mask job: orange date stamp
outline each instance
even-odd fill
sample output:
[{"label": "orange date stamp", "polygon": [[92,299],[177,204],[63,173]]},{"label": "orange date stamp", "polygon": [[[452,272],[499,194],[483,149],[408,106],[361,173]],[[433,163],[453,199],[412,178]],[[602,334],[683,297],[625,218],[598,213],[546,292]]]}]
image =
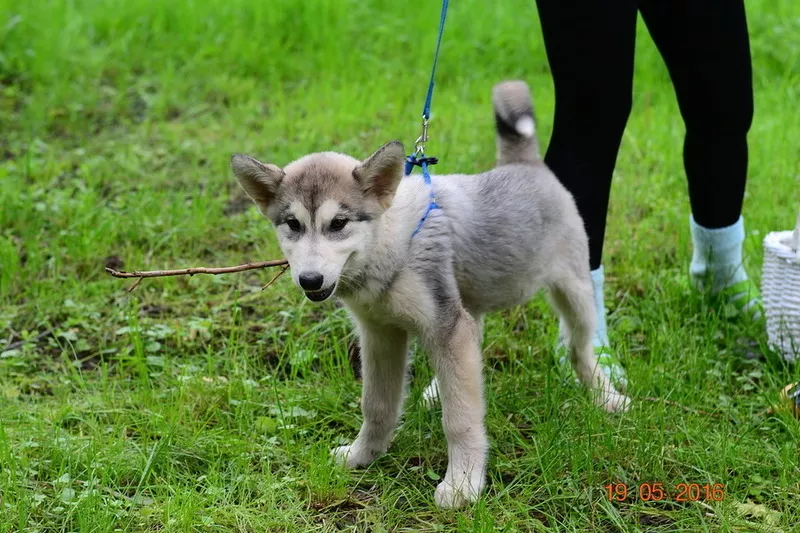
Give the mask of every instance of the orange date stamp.
[{"label": "orange date stamp", "polygon": [[721,501],[725,499],[725,487],[722,483],[709,484],[687,483],[677,483],[668,487],[661,483],[643,483],[630,487],[625,483],[610,483],[603,486],[605,494],[609,501],[626,501],[633,498],[643,501],[661,501],[665,500],[689,502],[694,501]]}]

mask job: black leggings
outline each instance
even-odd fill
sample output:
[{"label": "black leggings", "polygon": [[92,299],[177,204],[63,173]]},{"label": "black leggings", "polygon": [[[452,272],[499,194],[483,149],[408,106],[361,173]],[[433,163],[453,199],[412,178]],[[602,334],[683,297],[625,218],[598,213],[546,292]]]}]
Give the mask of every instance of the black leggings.
[{"label": "black leggings", "polygon": [[555,93],[555,113],[553,131],[545,161],[574,196],[589,234],[591,269],[600,267],[611,181],[621,140],[631,108],[634,55],[637,12],[641,15],[669,70],[686,130],[683,153],[692,212],[698,224],[712,229],[735,224],[741,213],[748,164],[747,135],[753,116],[752,78],[749,39],[743,0],[537,0],[545,47],[553,76]]}]

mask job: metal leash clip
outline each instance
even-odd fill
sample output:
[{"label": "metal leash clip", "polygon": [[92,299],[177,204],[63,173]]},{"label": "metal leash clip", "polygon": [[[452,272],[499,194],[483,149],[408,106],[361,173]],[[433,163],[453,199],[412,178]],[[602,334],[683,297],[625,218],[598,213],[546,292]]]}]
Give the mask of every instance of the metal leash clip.
[{"label": "metal leash clip", "polygon": [[414,155],[419,156],[424,155],[425,148],[425,144],[428,140],[428,129],[429,119],[423,116],[422,123],[422,133],[420,137],[415,141],[415,148]]}]

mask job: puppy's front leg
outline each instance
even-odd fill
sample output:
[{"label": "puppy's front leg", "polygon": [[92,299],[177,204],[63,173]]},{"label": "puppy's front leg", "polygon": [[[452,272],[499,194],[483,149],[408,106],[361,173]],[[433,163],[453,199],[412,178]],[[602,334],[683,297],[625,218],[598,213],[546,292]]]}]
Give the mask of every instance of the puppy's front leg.
[{"label": "puppy's front leg", "polygon": [[387,450],[398,421],[405,383],[406,366],[408,349],[408,333],[397,328],[362,322],[359,325],[363,382],[361,407],[364,418],[359,434],[351,445],[334,448],[331,453],[342,463],[351,468],[368,465]]},{"label": "puppy's front leg", "polygon": [[446,329],[428,332],[426,340],[438,381],[442,408],[442,422],[448,445],[449,463],[444,479],[437,487],[434,497],[438,506],[450,508],[460,507],[478,499],[484,488],[488,443],[484,422],[485,411],[481,368],[482,364],[478,328],[474,319],[465,310],[453,310],[454,318],[440,322]]}]

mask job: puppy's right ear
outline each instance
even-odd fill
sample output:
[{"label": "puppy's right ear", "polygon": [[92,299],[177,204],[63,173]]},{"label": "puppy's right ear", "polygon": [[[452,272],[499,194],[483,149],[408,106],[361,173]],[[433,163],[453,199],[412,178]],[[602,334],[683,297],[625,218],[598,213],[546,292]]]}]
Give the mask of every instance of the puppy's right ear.
[{"label": "puppy's right ear", "polygon": [[251,157],[240,154],[234,154],[231,159],[231,167],[236,178],[244,190],[254,201],[262,213],[266,216],[268,208],[274,200],[281,181],[285,175],[282,169],[272,164],[265,164]]}]

